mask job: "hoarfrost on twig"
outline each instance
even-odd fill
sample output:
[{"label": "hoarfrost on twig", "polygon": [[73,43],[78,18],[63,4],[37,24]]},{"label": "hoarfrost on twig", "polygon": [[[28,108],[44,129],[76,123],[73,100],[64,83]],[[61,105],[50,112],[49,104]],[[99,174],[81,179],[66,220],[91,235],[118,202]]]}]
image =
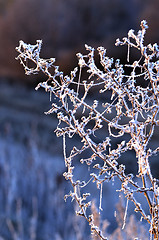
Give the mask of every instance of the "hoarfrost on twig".
[{"label": "hoarfrost on twig", "polygon": [[[125,227],[128,201],[134,202],[135,211],[140,213],[145,220],[150,224],[150,231],[155,239],[159,239],[158,226],[158,215],[159,195],[158,186],[152,175],[149,160],[152,155],[158,153],[158,148],[154,149],[147,148],[155,129],[159,124],[158,114],[159,108],[159,48],[157,44],[152,44],[144,45],[144,39],[148,25],[144,19],[141,23],[141,29],[136,34],[134,30],[128,31],[128,37],[125,37],[121,40],[117,39],[116,46],[123,45],[127,45],[128,49],[128,53],[127,58],[128,64],[122,65],[119,59],[115,60],[106,56],[106,49],[99,47],[97,49],[103,70],[98,68],[94,59],[94,55],[95,49],[90,46],[84,45],[89,54],[77,53],[79,69],[79,74],[77,74],[78,68],[74,69],[69,76],[64,76],[63,72],[59,71],[59,67],[55,65],[55,58],[45,59],[40,58],[40,52],[42,43],[39,39],[35,45],[26,44],[22,40],[16,49],[19,53],[18,59],[23,66],[26,74],[36,74],[41,70],[48,78],[46,81],[38,84],[37,88],[42,87],[57,99],[56,103],[52,103],[52,107],[46,114],[56,113],[59,121],[56,131],[57,137],[63,136],[64,157],[67,170],[63,176],[72,183],[73,190],[65,199],[69,196],[78,203],[79,207],[77,214],[82,216],[89,222],[92,232],[96,234],[102,239],[106,239],[98,227],[93,224],[93,216],[88,216],[87,209],[92,203],[86,199],[92,197],[88,194],[82,195],[80,189],[87,185],[85,182],[78,179],[74,180],[74,158],[89,150],[92,152],[90,157],[82,158],[80,162],[92,166],[88,183],[92,180],[100,190],[100,201],[99,208],[102,209],[102,189],[105,182],[111,181],[114,177],[118,177],[121,182],[121,187],[120,191],[124,193],[127,199],[127,204],[124,221]],[[118,159],[122,157],[123,153],[131,150],[135,151],[138,168],[138,177],[142,182],[136,183],[132,175],[125,173],[125,166],[118,163]],[[72,139],[76,133],[81,140],[81,149],[74,146],[71,152],[66,157],[66,142],[68,137]],[[98,87],[100,86],[99,94],[94,95],[105,94],[104,102],[101,105],[100,100],[95,99],[90,103],[89,93]],[[146,214],[141,203],[136,200],[134,193],[139,193],[144,195],[150,210],[149,214]],[[134,47],[139,51],[140,55],[139,59],[130,64],[131,52]],[[84,67],[87,71],[88,76],[87,80],[82,80],[82,71]],[[113,147],[113,138],[117,138],[119,142],[118,147]],[[105,136],[101,142],[97,141],[97,136],[101,135],[101,131]],[[28,61],[32,61],[36,66],[33,68],[29,68]],[[150,186],[147,186],[146,178],[149,178]],[[50,68],[54,68],[54,73],[51,75]],[[138,80],[142,79],[142,83]]]}]

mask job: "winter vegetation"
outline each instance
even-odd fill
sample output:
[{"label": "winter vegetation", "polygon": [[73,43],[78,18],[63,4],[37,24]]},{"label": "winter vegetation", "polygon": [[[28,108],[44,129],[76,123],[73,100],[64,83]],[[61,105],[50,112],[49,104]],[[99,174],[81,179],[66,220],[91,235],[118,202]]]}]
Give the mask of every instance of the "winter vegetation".
[{"label": "winter vegetation", "polygon": [[[97,50],[85,44],[86,54],[77,53],[78,65],[69,75],[65,75],[55,64],[55,58],[45,59],[40,57],[42,43],[39,39],[35,45],[27,44],[21,41],[16,49],[19,54],[17,58],[23,66],[27,75],[43,72],[47,79],[43,82],[39,83],[36,89],[43,88],[50,94],[51,107],[45,114],[56,114],[58,121],[57,127],[55,131],[57,137],[62,137],[63,141],[63,150],[65,165],[67,169],[62,175],[71,183],[72,188],[69,193],[65,195],[65,200],[70,197],[73,202],[76,202],[76,214],[83,217],[88,223],[91,229],[92,239],[135,239],[146,239],[146,233],[149,239],[159,240],[159,194],[158,179],[154,178],[151,168],[151,162],[152,156],[158,154],[159,148],[153,148],[151,142],[153,135],[158,129],[159,121],[158,117],[159,105],[158,99],[159,91],[158,78],[159,80],[159,48],[157,44],[144,44],[144,39],[148,26],[145,20],[141,21],[141,28],[136,34],[134,30],[130,30],[127,37],[116,40],[116,46],[127,46],[127,63],[123,65],[119,59],[116,60],[107,56],[105,47],[98,47]],[[126,233],[122,236],[122,231],[118,230],[114,236],[108,236],[106,231],[107,223],[101,218],[104,212],[103,199],[108,197],[104,194],[104,186],[116,180],[117,178],[120,183],[120,187],[117,186],[117,192],[124,195],[126,199],[126,203],[122,220],[122,225],[119,219],[120,226]],[[133,224],[134,218],[127,219],[127,213],[131,202],[133,203],[135,212],[141,217],[143,224],[147,224],[147,233],[139,232],[144,235],[134,236],[130,229]],[[134,176],[131,172],[127,172],[126,163],[123,159],[129,151],[134,155],[133,164],[137,166],[137,171]],[[131,52],[137,51],[137,60],[131,61]],[[84,170],[87,170],[87,174],[82,174],[83,169],[79,175],[80,164]],[[94,193],[89,192],[90,186],[94,186]],[[94,194],[99,200],[96,205],[94,201]],[[99,62],[95,61],[95,54],[98,54]],[[115,217],[121,219],[120,210]],[[78,140],[78,145],[74,144],[74,139]],[[148,211],[144,209],[146,204],[148,208]],[[95,99],[89,97],[93,95]],[[70,151],[70,145],[73,147]]]},{"label": "winter vegetation", "polygon": [[[0,239],[3,240],[35,240],[40,239],[44,240],[48,239],[63,240],[80,240],[91,239],[87,224],[85,223],[84,219],[75,216],[74,211],[77,207],[68,201],[65,204],[63,197],[65,192],[69,191],[69,186],[64,182],[61,172],[65,169],[62,165],[62,159],[56,156],[52,157],[52,154],[47,154],[37,146],[34,137],[32,136],[28,139],[28,143],[26,147],[22,144],[13,146],[13,139],[7,135],[8,141],[0,141],[0,169],[1,173],[0,180],[0,213]],[[115,230],[111,234],[108,220],[105,220],[103,227],[109,239],[133,239],[137,236],[141,239],[149,239],[143,226],[141,223],[137,225],[136,220],[134,216],[127,217],[127,224],[122,231],[122,227],[124,212],[124,204],[121,199],[117,206],[117,224],[115,224]],[[95,204],[95,202],[93,202],[91,209],[95,216],[96,224],[99,224],[103,222]],[[107,189],[110,196],[114,195],[114,188]]]}]

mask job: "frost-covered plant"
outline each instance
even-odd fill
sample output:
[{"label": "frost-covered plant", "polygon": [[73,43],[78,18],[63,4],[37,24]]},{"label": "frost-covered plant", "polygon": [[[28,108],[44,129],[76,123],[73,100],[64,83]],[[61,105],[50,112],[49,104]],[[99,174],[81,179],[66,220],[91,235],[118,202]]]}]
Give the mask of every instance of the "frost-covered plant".
[{"label": "frost-covered plant", "polygon": [[[116,41],[116,46],[123,45],[128,45],[127,64],[121,64],[119,59],[114,60],[106,55],[106,51],[102,46],[97,49],[100,58],[101,68],[97,67],[94,59],[95,49],[85,44],[88,54],[77,53],[78,61],[78,67],[73,70],[69,76],[63,74],[55,64],[55,58],[46,59],[40,58],[40,53],[42,41],[38,40],[36,45],[25,44],[22,40],[16,49],[19,53],[18,59],[23,66],[27,75],[32,74],[36,74],[41,71],[47,76],[47,80],[38,84],[36,90],[41,87],[54,96],[51,100],[52,102],[52,107],[46,114],[56,113],[59,122],[55,131],[58,138],[62,135],[63,139],[64,158],[67,169],[63,176],[72,183],[72,191],[64,197],[66,199],[70,195],[73,201],[75,199],[79,207],[77,214],[84,217],[90,225],[92,234],[96,234],[102,239],[107,239],[102,232],[99,227],[95,225],[94,217],[89,210],[92,200],[89,192],[84,192],[83,187],[87,185],[85,181],[76,179],[74,175],[74,160],[76,156],[86,156],[80,159],[80,163],[89,165],[90,180],[96,183],[98,189],[100,189],[100,203],[99,208],[102,209],[102,188],[104,183],[110,181],[116,176],[121,182],[121,187],[120,191],[124,193],[128,201],[132,201],[135,206],[135,212],[139,212],[144,219],[149,223],[150,229],[151,239],[159,239],[158,223],[159,219],[159,193],[158,180],[153,177],[149,163],[150,157],[158,152],[159,148],[153,149],[148,146],[155,129],[159,124],[158,116],[159,106],[159,102],[158,98],[159,94],[159,48],[157,44],[152,44],[144,45],[144,37],[148,26],[144,19],[141,23],[141,28],[136,35],[134,30],[130,30],[127,37]],[[136,154],[136,162],[138,166],[137,182],[132,174],[125,174],[125,165],[119,164],[118,160],[126,151],[134,151]],[[78,135],[81,140],[79,146],[74,146],[68,155],[66,147],[66,137],[73,138]],[[144,195],[149,207],[149,215],[145,212],[141,203],[135,198],[138,193]],[[94,90],[100,88],[99,92],[105,99],[103,103],[95,99],[92,103],[90,97]],[[139,59],[130,64],[129,60],[131,47],[137,49],[139,53]],[[82,69],[86,69],[87,80],[82,80]],[[115,137],[119,142],[118,146],[113,146],[112,142]],[[35,64],[35,67],[29,67],[30,61]]]}]

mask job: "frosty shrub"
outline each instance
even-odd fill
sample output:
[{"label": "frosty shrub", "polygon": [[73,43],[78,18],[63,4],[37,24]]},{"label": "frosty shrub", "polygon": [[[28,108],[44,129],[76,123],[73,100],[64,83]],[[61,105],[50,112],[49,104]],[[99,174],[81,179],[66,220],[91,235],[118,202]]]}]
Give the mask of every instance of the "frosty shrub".
[{"label": "frosty shrub", "polygon": [[[51,108],[46,114],[56,113],[58,124],[55,130],[57,137],[63,136],[63,144],[64,158],[67,171],[62,175],[72,183],[72,191],[65,198],[70,197],[77,202],[79,208],[76,213],[86,219],[90,226],[92,234],[99,236],[100,239],[107,239],[99,226],[96,225],[94,217],[90,210],[92,199],[87,186],[87,191],[84,191],[85,187],[92,181],[99,190],[100,196],[99,211],[102,210],[102,195],[103,183],[112,181],[116,176],[121,181],[121,189],[117,191],[123,192],[128,201],[132,201],[135,207],[134,211],[140,213],[142,218],[148,222],[150,235],[151,239],[159,239],[158,223],[159,219],[159,193],[158,180],[153,177],[149,161],[152,156],[158,153],[159,148],[153,149],[149,144],[156,128],[159,124],[158,116],[159,106],[159,59],[159,48],[157,44],[153,44],[144,45],[144,36],[148,27],[145,20],[141,22],[141,28],[136,35],[133,29],[128,32],[128,36],[121,40],[117,39],[116,46],[125,45],[128,47],[127,64],[121,64],[119,59],[115,60],[106,56],[106,51],[102,46],[97,49],[99,56],[101,66],[99,68],[95,62],[95,49],[85,44],[87,54],[77,53],[78,63],[78,67],[73,70],[70,75],[65,76],[55,64],[55,58],[46,59],[40,58],[40,53],[42,41],[38,40],[36,45],[25,44],[22,40],[16,49],[19,53],[18,59],[23,66],[27,75],[36,74],[41,71],[47,76],[47,80],[38,84],[36,90],[42,87],[53,96],[51,99],[52,104]],[[138,167],[138,172],[136,176],[132,174],[126,174],[125,166],[118,161],[126,151],[133,151],[136,155],[136,163]],[[88,165],[90,179],[87,183],[81,173],[81,179],[78,179],[75,174],[79,164],[75,168],[74,159],[80,159],[80,163]],[[66,137],[73,139],[77,134],[79,139],[79,146],[73,146],[72,150],[68,154]],[[138,59],[131,64],[129,60],[132,48],[138,51]],[[138,196],[144,195],[150,212],[146,213]],[[103,103],[95,99],[91,100],[90,95],[99,89],[99,94],[95,93],[97,97],[102,95]],[[112,144],[114,138],[118,139],[119,144]],[[82,76],[87,76],[86,79],[82,80]]]}]

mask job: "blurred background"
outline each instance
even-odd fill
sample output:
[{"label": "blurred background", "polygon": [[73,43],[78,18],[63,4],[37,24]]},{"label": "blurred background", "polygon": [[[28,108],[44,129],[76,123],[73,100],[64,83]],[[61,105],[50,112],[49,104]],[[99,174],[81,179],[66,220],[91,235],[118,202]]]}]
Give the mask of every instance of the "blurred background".
[{"label": "blurred background", "polygon": [[[37,83],[43,80],[43,75],[25,76],[23,67],[14,58],[18,55],[14,48],[19,45],[19,40],[32,44],[38,39],[43,39],[43,45],[41,53],[42,58],[55,57],[61,70],[67,75],[77,64],[76,53],[85,51],[84,47],[85,43],[94,47],[103,46],[107,49],[108,55],[125,61],[127,49],[114,46],[115,40],[126,36],[129,29],[138,30],[142,19],[147,20],[149,27],[145,41],[153,43],[159,41],[159,0],[153,0],[75,0],[0,0],[0,239],[53,239],[58,240],[65,239],[74,240],[89,239],[89,234],[84,221],[76,219],[73,212],[75,207],[68,201],[64,203],[63,196],[70,191],[70,186],[65,181],[62,174],[65,169],[62,157],[62,139],[56,139],[54,132],[57,122],[54,116],[47,116],[42,113],[50,108],[49,96],[42,91],[34,91]],[[109,233],[116,227],[113,213],[116,201],[112,186],[106,186],[107,198],[105,216],[110,223]],[[152,164],[154,168],[154,173],[158,176],[156,159]],[[129,168],[133,168],[133,156],[129,156]],[[154,139],[154,146],[157,146],[157,134]]]}]

